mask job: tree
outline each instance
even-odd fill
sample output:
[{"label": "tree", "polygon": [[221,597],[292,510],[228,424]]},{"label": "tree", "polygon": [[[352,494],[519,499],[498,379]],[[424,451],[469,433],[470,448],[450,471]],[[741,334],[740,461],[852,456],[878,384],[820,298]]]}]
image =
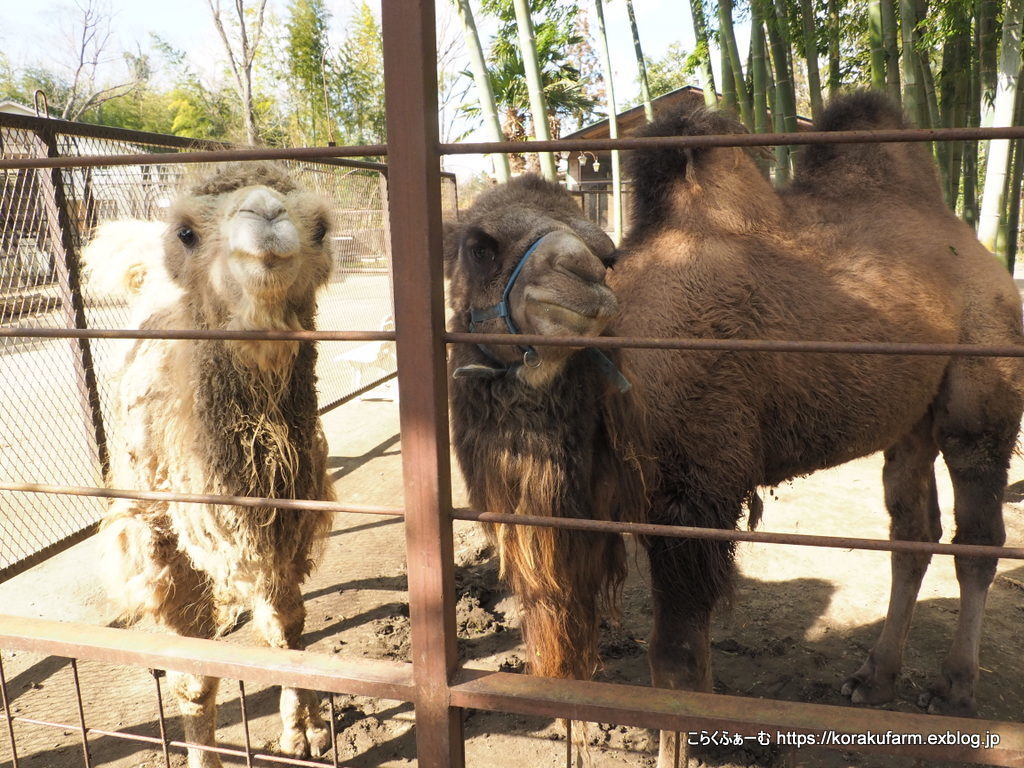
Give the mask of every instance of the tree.
[{"label": "tree", "polygon": [[63,61],[59,66],[69,74],[65,78],[39,68],[29,71],[48,96],[51,106],[58,110],[62,119],[75,121],[80,120],[87,111],[111,100],[130,94],[139,87],[146,74],[143,68],[131,65],[145,63],[140,59],[126,59],[128,74],[113,84],[99,83],[100,72],[113,60],[109,49],[112,41],[111,12],[101,4],[101,0],[76,0],[74,9],[60,12],[62,18],[74,19],[73,27],[64,30],[62,43]]},{"label": "tree", "polygon": [[[583,27],[576,4],[563,4],[555,0],[532,0],[532,6],[537,55],[552,134],[560,135],[562,121],[571,119],[577,125],[595,117],[596,89],[589,76],[579,68],[587,66],[592,53],[582,32]],[[525,83],[522,55],[517,43],[516,18],[509,0],[483,0],[483,9],[496,16],[499,22],[497,34],[492,38],[488,60],[492,89],[501,114],[503,134],[511,141],[525,141],[531,110]],[[509,158],[514,169],[521,170],[524,158],[514,155]],[[569,56],[580,63],[580,67],[571,62]]]},{"label": "tree", "polygon": [[234,0],[235,19],[233,21],[233,34],[229,35],[225,23],[219,0],[207,0],[215,25],[224,47],[241,104],[241,111],[247,144],[255,145],[259,139],[253,93],[253,63],[262,38],[264,16],[267,0],[257,0],[255,8],[246,9],[245,0]]},{"label": "tree", "polygon": [[712,108],[717,106],[717,92],[711,62],[709,37],[707,19],[702,0],[690,0],[691,14],[696,45],[693,55],[697,58],[700,75],[701,88],[703,89],[705,104]]},{"label": "tree", "polygon": [[386,123],[384,105],[384,82],[382,41],[380,25],[367,3],[363,0],[356,7],[348,25],[348,34],[336,59],[334,86],[337,92],[338,121],[342,141],[347,144],[381,144],[386,138]]},{"label": "tree", "polygon": [[[462,24],[486,134],[489,141],[499,141],[503,139],[499,117],[482,47],[469,0],[453,0]],[[507,154],[498,154],[493,156],[495,174],[499,182],[508,181],[511,175]]]},{"label": "tree", "polygon": [[[538,57],[530,6],[528,0],[511,0],[515,13],[518,41],[521,52],[531,111],[533,118],[532,123],[534,135],[537,140],[550,140],[547,107],[541,77],[541,69]],[[548,152],[541,152],[539,158],[543,176],[552,181],[557,180],[557,172],[552,154]]]},{"label": "tree", "polygon": [[169,124],[168,133],[200,139],[222,140],[236,138],[235,129],[241,124],[237,99],[227,88],[207,87],[196,72],[192,69],[185,52],[174,48],[165,41],[155,36],[153,45],[175,75],[174,85],[166,95]]},{"label": "tree", "polygon": [[[603,10],[603,0],[595,0],[595,7],[598,26],[598,41],[604,64],[608,111],[609,138],[614,139],[618,138],[617,117],[618,113],[612,76],[611,58]],[[620,154],[618,150],[612,150],[612,212],[613,238],[617,245],[620,242],[623,230],[621,169]]]},{"label": "tree", "polygon": [[[726,96],[726,103],[730,105],[729,96],[731,94],[743,122],[748,127],[752,126],[752,109],[750,96],[747,90],[733,25],[733,7],[732,0],[719,0],[719,39],[722,56],[723,95]],[[732,82],[728,82],[731,74]]]},{"label": "tree", "polygon": [[687,85],[692,76],[702,65],[699,55],[696,51],[692,53],[687,52],[679,42],[674,42],[668,46],[664,55],[660,58],[651,60],[647,67],[650,92],[652,99]]},{"label": "tree", "polygon": [[629,20],[637,63],[641,98],[644,106],[645,116],[649,122],[654,120],[654,113],[651,101],[651,94],[649,86],[647,69],[643,53],[632,0],[626,0],[627,15]]},{"label": "tree", "polygon": [[818,63],[818,44],[816,31],[817,27],[813,4],[812,0],[800,0],[800,14],[802,25],[802,40],[805,59],[807,63],[807,81],[811,107],[812,118],[817,121],[823,108],[823,104]]},{"label": "tree", "polygon": [[[1004,13],[999,62],[998,80],[993,111],[993,126],[1008,126],[1013,124],[1021,64],[1021,27],[1024,20],[1024,0],[1007,0]],[[997,240],[1006,197],[1006,182],[1010,165],[1010,140],[991,140],[989,149],[978,231],[979,240],[990,250],[996,250]]]},{"label": "tree", "polygon": [[329,111],[326,70],[327,32],[330,17],[323,0],[291,0],[288,10],[289,16],[286,25],[286,59],[288,74],[298,109],[294,110],[295,120],[299,124],[303,143],[314,143],[332,141],[334,132]]}]

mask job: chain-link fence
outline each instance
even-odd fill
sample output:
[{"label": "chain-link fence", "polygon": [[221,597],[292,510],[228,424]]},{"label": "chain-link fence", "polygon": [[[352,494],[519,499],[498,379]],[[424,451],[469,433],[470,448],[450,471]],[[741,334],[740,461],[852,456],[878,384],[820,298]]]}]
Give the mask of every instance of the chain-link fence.
[{"label": "chain-link fence", "polygon": [[[81,274],[81,253],[101,223],[116,220],[160,220],[187,168],[183,164],[130,164],[53,170],[0,170],[0,324],[28,327],[71,328],[130,328],[126,301],[91,289]],[[50,339],[0,338],[0,478],[6,481],[78,486],[102,485],[106,466],[104,428],[112,403],[111,381],[118,361],[116,339]],[[319,297],[318,327],[335,330],[392,330],[391,255],[387,227],[387,173],[383,164],[332,160],[289,163],[302,184],[334,201],[336,225],[332,236],[336,263],[332,280]],[[90,498],[0,493],[0,581],[89,534],[103,513],[103,502]],[[224,149],[224,145],[164,136],[0,114],[0,158],[126,156],[200,149]],[[318,375],[321,410],[328,410],[364,388],[395,373],[394,342],[332,342],[321,342]],[[443,200],[450,211],[457,206],[454,177],[444,178]],[[103,264],[89,264],[90,271],[103,271]]]}]

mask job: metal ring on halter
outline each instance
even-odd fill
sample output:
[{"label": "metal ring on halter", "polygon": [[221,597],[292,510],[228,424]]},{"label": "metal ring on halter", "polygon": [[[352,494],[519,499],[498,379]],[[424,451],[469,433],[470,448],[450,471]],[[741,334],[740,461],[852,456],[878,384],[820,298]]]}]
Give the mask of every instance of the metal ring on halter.
[{"label": "metal ring on halter", "polygon": [[538,352],[532,347],[525,348],[523,355],[523,365],[528,368],[534,369],[539,368],[542,362]]}]

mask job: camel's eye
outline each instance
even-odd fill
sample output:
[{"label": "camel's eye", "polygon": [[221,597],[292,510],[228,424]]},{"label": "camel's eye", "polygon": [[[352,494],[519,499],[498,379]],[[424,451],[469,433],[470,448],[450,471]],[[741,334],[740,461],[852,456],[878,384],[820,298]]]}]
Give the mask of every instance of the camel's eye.
[{"label": "camel's eye", "polygon": [[316,223],[313,235],[316,242],[321,242],[325,239],[328,229],[326,221],[321,220]]},{"label": "camel's eye", "polygon": [[179,240],[188,248],[192,248],[198,243],[198,238],[194,231],[189,226],[181,226],[176,233]]},{"label": "camel's eye", "polygon": [[490,270],[496,267],[498,260],[498,243],[494,238],[481,230],[471,229],[463,238],[461,246],[461,252],[471,268]]}]

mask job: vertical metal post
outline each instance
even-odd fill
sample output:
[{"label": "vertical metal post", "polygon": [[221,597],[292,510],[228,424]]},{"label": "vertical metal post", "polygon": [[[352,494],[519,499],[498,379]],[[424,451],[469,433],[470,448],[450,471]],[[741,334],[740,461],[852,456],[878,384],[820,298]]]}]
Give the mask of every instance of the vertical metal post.
[{"label": "vertical metal post", "polygon": [[383,0],[382,11],[389,170],[389,203],[392,252],[394,259],[394,289],[408,563],[409,598],[412,629],[412,655],[414,663],[417,755],[419,768],[461,768],[465,765],[461,711],[450,706],[449,680],[457,665],[453,540],[451,504],[443,302],[443,282],[434,3],[429,0]]},{"label": "vertical metal post", "polygon": [[[40,170],[39,175],[43,189],[50,243],[59,253],[55,266],[62,295],[62,306],[68,328],[87,328],[73,224],[60,168],[55,168],[48,172]],[[71,342],[75,347],[76,379],[78,383],[83,410],[90,424],[103,479],[109,478],[109,456],[91,347],[88,339],[78,339]],[[59,157],[59,151],[53,130],[43,129],[36,132],[45,157]]]},{"label": "vertical metal post", "polygon": [[79,719],[79,726],[82,743],[83,757],[85,768],[91,768],[92,764],[88,741],[88,729],[85,722],[84,707],[82,697],[81,684],[78,671],[77,660],[72,657],[70,664],[73,677],[76,700]]},{"label": "vertical metal post", "polygon": [[13,723],[12,701],[8,694],[8,688],[2,660],[0,656],[0,704],[3,708],[11,750],[12,762],[12,768],[19,768],[19,761]]}]

